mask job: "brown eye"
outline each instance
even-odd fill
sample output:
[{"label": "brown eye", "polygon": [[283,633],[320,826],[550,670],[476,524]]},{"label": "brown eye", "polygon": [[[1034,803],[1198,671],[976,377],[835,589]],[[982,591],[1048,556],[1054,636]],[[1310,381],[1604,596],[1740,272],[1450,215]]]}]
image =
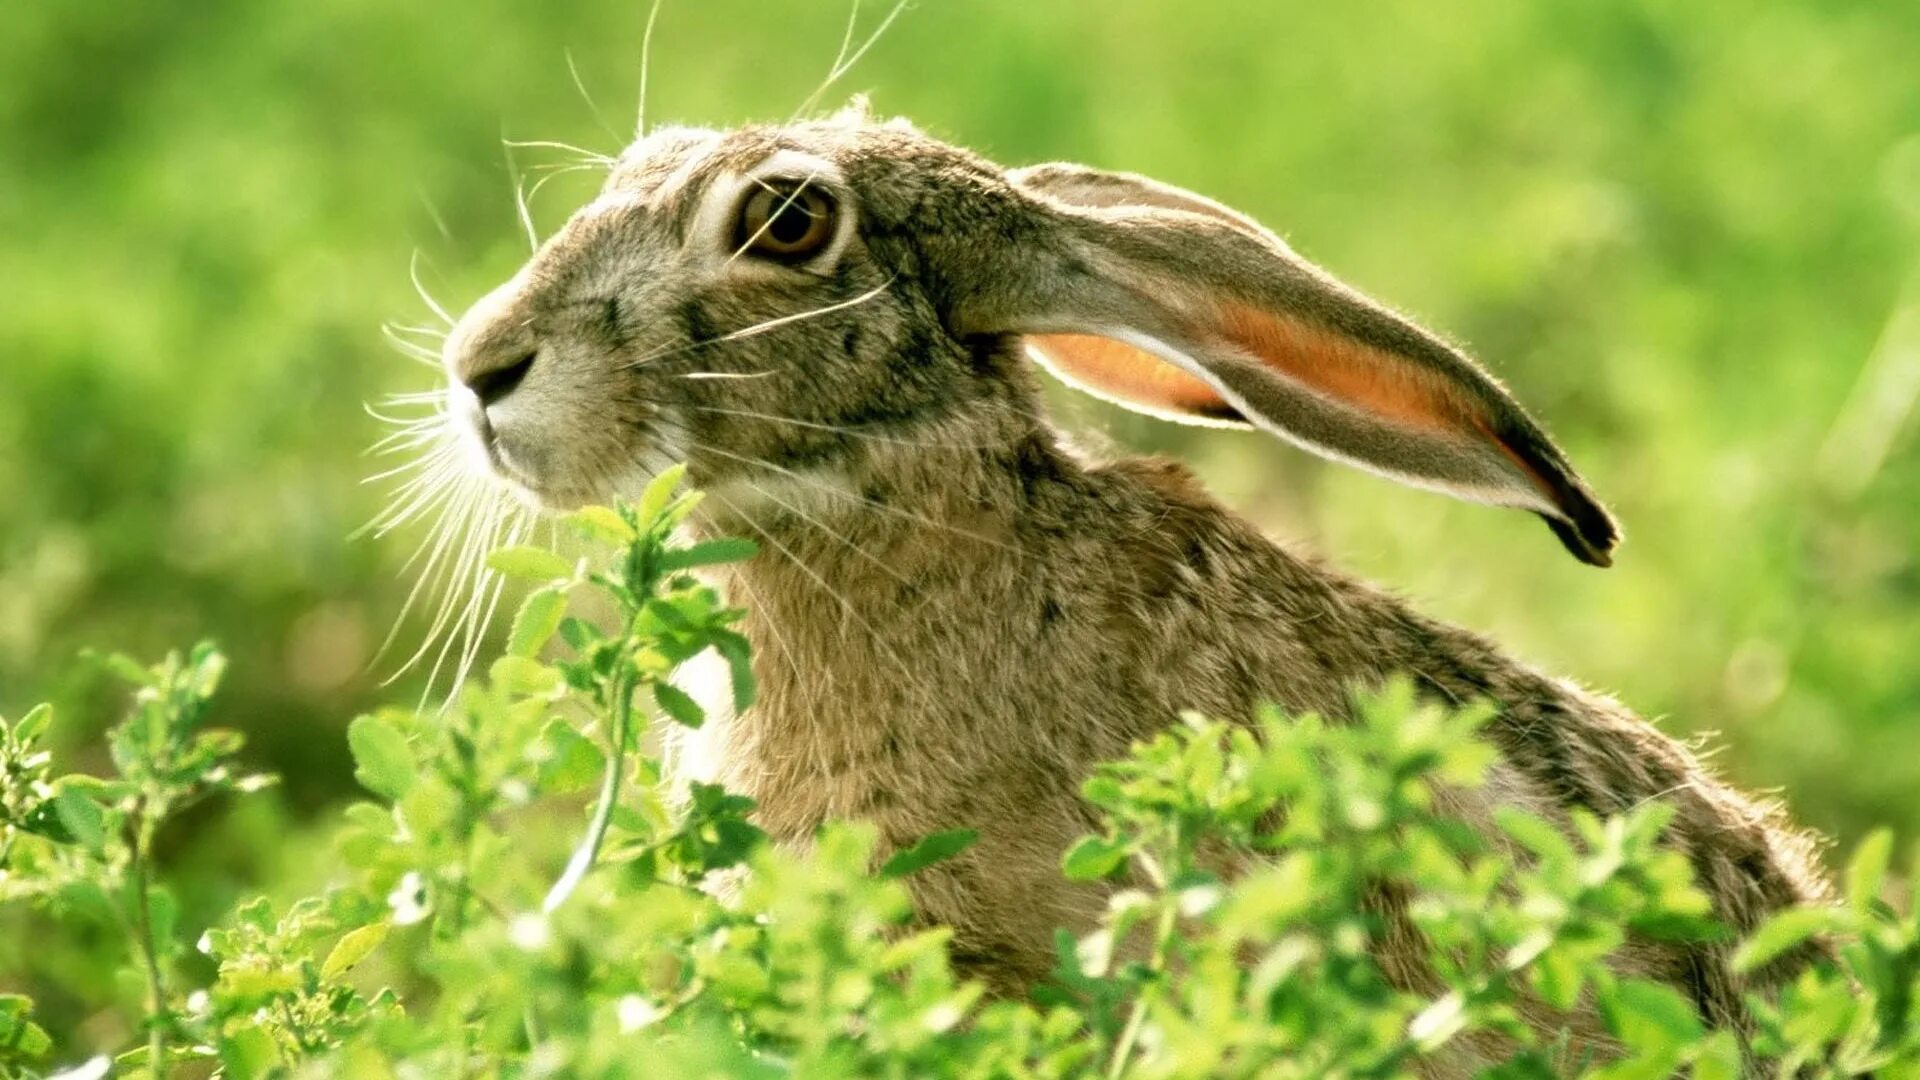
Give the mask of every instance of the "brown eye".
[{"label": "brown eye", "polygon": [[798,181],[767,181],[756,186],[743,205],[736,225],[734,243],[735,249],[790,262],[810,257],[824,248],[833,237],[835,204],[827,193]]}]

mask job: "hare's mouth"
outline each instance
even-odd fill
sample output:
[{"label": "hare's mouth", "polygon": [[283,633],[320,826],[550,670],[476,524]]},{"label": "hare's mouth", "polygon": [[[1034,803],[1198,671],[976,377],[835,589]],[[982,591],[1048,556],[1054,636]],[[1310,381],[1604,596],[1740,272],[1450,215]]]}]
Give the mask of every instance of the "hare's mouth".
[{"label": "hare's mouth", "polygon": [[459,395],[456,391],[456,397],[461,399],[455,410],[463,441],[469,449],[469,462],[472,470],[505,488],[521,501],[540,510],[552,505],[543,490],[535,456],[506,436],[496,425],[488,410],[471,395]]}]

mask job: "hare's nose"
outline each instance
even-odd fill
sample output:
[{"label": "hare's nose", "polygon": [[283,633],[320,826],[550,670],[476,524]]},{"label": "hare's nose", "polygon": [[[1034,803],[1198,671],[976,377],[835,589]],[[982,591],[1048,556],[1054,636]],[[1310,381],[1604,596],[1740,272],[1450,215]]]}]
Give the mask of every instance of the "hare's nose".
[{"label": "hare's nose", "polygon": [[469,389],[483,410],[504,400],[523,382],[538,360],[541,342],[531,328],[529,302],[524,285],[516,277],[478,300],[452,330],[444,346],[443,359],[450,381]]},{"label": "hare's nose", "polygon": [[505,398],[523,381],[537,360],[538,353],[530,351],[522,354],[509,353],[498,358],[494,365],[476,365],[463,372],[462,381],[478,398],[483,408],[491,406]]}]

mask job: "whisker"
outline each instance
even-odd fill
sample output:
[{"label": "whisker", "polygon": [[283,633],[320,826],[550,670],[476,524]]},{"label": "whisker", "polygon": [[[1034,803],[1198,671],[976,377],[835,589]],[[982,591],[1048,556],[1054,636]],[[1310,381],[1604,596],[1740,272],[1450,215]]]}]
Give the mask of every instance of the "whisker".
[{"label": "whisker", "polygon": [[605,167],[597,164],[574,164],[548,168],[545,175],[536,180],[526,196],[529,202],[538,195],[539,191],[550,181],[560,176],[579,171],[600,171]]},{"label": "whisker", "polygon": [[995,444],[953,442],[934,440],[919,440],[864,431],[856,427],[811,421],[763,412],[656,398],[656,403],[697,411],[779,423],[807,429],[818,430],[885,444],[934,449],[978,450],[993,449]]},{"label": "whisker", "polygon": [[639,90],[635,130],[635,140],[643,138],[646,130],[645,125],[647,100],[650,72],[650,62],[655,24],[662,5],[662,0],[653,0],[643,34]]},{"label": "whisker", "polygon": [[404,429],[409,429],[438,421],[444,416],[444,412],[436,412],[425,416],[410,418],[395,417],[390,415],[371,403],[363,403],[362,408],[367,415],[380,422],[389,426]]},{"label": "whisker", "polygon": [[[474,483],[456,483],[446,492],[450,502],[426,536],[402,565],[400,572],[405,574],[424,554],[428,556],[407,595],[389,631],[370,663],[376,665],[384,658],[395,642],[407,618],[423,595],[437,597],[442,577],[435,572],[459,532],[468,506],[477,493]],[[383,685],[389,685],[400,678],[419,659],[417,655],[381,681]]]},{"label": "whisker", "polygon": [[433,224],[442,237],[451,243],[453,236],[440,210],[428,194],[424,186],[416,185],[415,191]]},{"label": "whisker", "polygon": [[747,486],[758,494],[817,529],[874,565],[884,573],[903,585],[914,585],[912,581],[889,564],[864,549],[842,534],[807,513],[799,507],[782,499],[765,488],[748,481]]},{"label": "whisker", "polygon": [[851,56],[846,55],[846,44],[851,41],[854,23],[858,14],[858,4],[855,0],[841,48],[829,73],[820,85],[805,99],[789,120],[790,122],[808,113],[828,89],[843,76],[849,72],[890,27],[907,5],[908,0],[899,0],[874,30]]},{"label": "whisker", "polygon": [[430,367],[440,367],[440,357],[437,351],[428,347],[401,337],[389,328],[383,326],[382,335],[389,344],[404,356]]},{"label": "whisker", "polygon": [[778,317],[712,338],[657,350],[622,365],[623,370],[699,348],[752,337],[801,321],[849,309],[870,301],[882,294],[892,285],[898,275],[893,275],[879,285],[853,298],[806,311]]},{"label": "whisker", "polygon": [[503,148],[505,152],[510,181],[514,190],[516,214],[529,244],[529,253],[536,253],[539,248],[538,231],[533,221],[524,184],[513,158],[511,150],[512,144],[503,138]]},{"label": "whisker", "polygon": [[[362,484],[377,483],[395,476],[419,470],[424,467],[442,464],[451,464],[451,459],[437,463],[433,458],[441,456],[441,452],[437,451],[434,455],[421,459],[411,460],[361,479]],[[413,485],[420,482],[420,477],[399,489],[403,493]]]},{"label": "whisker", "polygon": [[374,457],[383,457],[414,450],[421,446],[434,442],[442,437],[436,429],[439,425],[437,416],[424,425],[410,425],[380,438],[363,451],[363,456]]},{"label": "whisker", "polygon": [[729,582],[737,584],[747,593],[750,617],[757,617],[766,627],[792,678],[792,683],[796,690],[802,694],[802,706],[810,711],[816,702],[809,683],[805,680],[790,643],[773,618],[772,610],[764,604],[758,592],[745,575],[733,574]]},{"label": "whisker", "polygon": [[429,337],[436,341],[444,341],[448,335],[448,329],[439,327],[425,326],[414,324],[403,324],[389,321],[383,324],[383,330],[413,335]]},{"label": "whisker", "polygon": [[[555,140],[503,140],[504,145],[517,149],[553,149],[572,153],[593,166],[604,166],[613,164],[617,159],[608,155],[572,144]],[[571,66],[571,55],[568,60]]]},{"label": "whisker", "polygon": [[[799,196],[818,176],[818,171],[811,173],[784,198],[778,208],[768,215],[765,221],[730,254],[724,265],[729,267],[756,243],[772,226],[776,219],[790,207]],[[769,191],[777,193],[778,189],[764,180],[755,179],[757,186]]]},{"label": "whisker", "polygon": [[748,373],[712,372],[695,372],[674,374],[672,377],[691,380],[748,380],[768,377],[778,373],[772,370]]},{"label": "whisker", "polygon": [[381,399],[385,404],[396,405],[423,403],[438,405],[445,401],[445,391],[439,388],[421,391],[385,394]]},{"label": "whisker", "polygon": [[454,494],[454,482],[458,479],[451,467],[439,467],[431,474],[420,478],[415,482],[423,484],[416,491],[400,493],[393,505],[371,519],[353,534],[354,539],[370,534],[376,538],[383,537],[395,529],[427,514],[447,503]]},{"label": "whisker", "polygon": [[461,643],[449,690],[449,698],[456,694],[470,672],[504,591],[507,579],[486,564],[485,556],[503,544],[517,543],[522,536],[522,524],[517,510],[512,504],[496,496],[493,512],[480,532],[486,541],[471,572],[471,597],[427,680],[429,688],[437,683],[438,673],[457,635]]},{"label": "whisker", "polygon": [[[454,561],[448,565],[445,589],[438,595],[441,603],[421,646],[402,668],[403,672],[416,665],[440,641],[441,647],[427,678],[427,689],[430,693],[458,626],[456,616],[465,617],[460,603],[461,585],[472,578],[476,563],[484,560],[487,539],[499,508],[490,491],[480,488],[476,493],[469,516],[476,519],[468,525]],[[477,594],[469,596],[466,607],[470,608],[479,601]]]},{"label": "whisker", "polygon": [[877,501],[843,487],[822,481],[763,459],[748,457],[707,444],[693,443],[700,450],[750,466],[769,469],[799,482],[864,505],[876,511],[894,515],[922,526],[950,533],[1016,554],[1024,554],[1021,548]]},{"label": "whisker", "polygon": [[[597,124],[616,142],[622,141],[622,137],[610,124],[587,89],[570,49],[564,49],[563,53],[569,73],[573,83]],[[614,159],[606,159],[610,162]]]},{"label": "whisker", "polygon": [[741,512],[737,506],[718,493],[708,492],[709,496],[717,499],[745,524],[785,556],[790,563],[809,578],[829,597],[836,601],[853,621],[865,630],[880,653],[899,667],[907,685],[927,695],[929,689],[882,633],[862,615],[852,601],[836,589],[772,533]]},{"label": "whisker", "polygon": [[416,292],[431,311],[446,323],[450,329],[456,321],[441,304],[436,301],[426,289],[419,276],[420,252],[416,248],[410,260],[409,275]]}]

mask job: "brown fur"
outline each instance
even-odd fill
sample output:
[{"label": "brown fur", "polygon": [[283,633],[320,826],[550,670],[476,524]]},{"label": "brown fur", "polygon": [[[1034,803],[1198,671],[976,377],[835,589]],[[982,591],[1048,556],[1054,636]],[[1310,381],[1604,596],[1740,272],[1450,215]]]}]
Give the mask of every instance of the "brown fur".
[{"label": "brown fur", "polygon": [[[1493,701],[1500,711],[1486,731],[1503,756],[1487,789],[1450,795],[1463,818],[1489,830],[1494,805],[1511,804],[1562,823],[1576,806],[1605,815],[1660,797],[1678,808],[1670,842],[1689,857],[1721,920],[1742,932],[1779,907],[1827,895],[1807,839],[1773,811],[1718,782],[1686,748],[1614,703],[1509,659],[1481,638],[1417,615],[1395,599],[1276,544],[1207,496],[1182,466],[1159,460],[1095,461],[1075,451],[1045,421],[1020,334],[1102,334],[1117,326],[1151,337],[1263,427],[1390,474],[1542,513],[1581,557],[1601,562],[1618,534],[1559,451],[1497,384],[1449,346],[1334,282],[1244,217],[1171,188],[1060,165],[1013,174],[905,128],[846,118],[777,129],[656,133],[621,158],[601,199],[584,210],[515,278],[463,320],[447,351],[456,386],[535,355],[518,388],[486,409],[496,468],[535,500],[561,506],[628,494],[654,467],[680,456],[711,495],[697,529],[756,537],[763,553],[719,580],[747,615],[762,696],[746,714],[719,717],[675,747],[675,767],[754,797],[760,823],[779,841],[803,845],[829,819],[869,819],[892,845],[958,825],[980,831],[975,847],[910,879],[923,917],[953,926],[957,962],[1002,993],[1019,992],[1049,972],[1054,928],[1087,929],[1105,904],[1101,890],[1062,879],[1060,854],[1095,822],[1077,789],[1092,767],[1164,727],[1180,709],[1244,718],[1261,702],[1345,717],[1353,690],[1404,672],[1441,702]],[[834,191],[847,232],[819,265],[781,268],[732,257],[710,237],[737,179],[783,153]],[[1313,393],[1218,343],[1204,312],[1224,309],[1289,320],[1288,340],[1333,342],[1287,362],[1386,364],[1386,384],[1350,371],[1319,372]],[[1620,966],[1684,987],[1709,1021],[1740,1027],[1743,981],[1727,968],[1725,947],[1633,943]],[[1381,945],[1383,968],[1408,986],[1425,985],[1418,944],[1382,896],[1393,933]],[[1441,402],[1411,428],[1367,407],[1380,387],[1415,387]],[[1192,411],[1196,379],[1139,378],[1130,387],[1174,386],[1166,412]],[[1571,1022],[1588,1045],[1605,1045],[1592,1018],[1538,1014],[1541,1026]]]}]

